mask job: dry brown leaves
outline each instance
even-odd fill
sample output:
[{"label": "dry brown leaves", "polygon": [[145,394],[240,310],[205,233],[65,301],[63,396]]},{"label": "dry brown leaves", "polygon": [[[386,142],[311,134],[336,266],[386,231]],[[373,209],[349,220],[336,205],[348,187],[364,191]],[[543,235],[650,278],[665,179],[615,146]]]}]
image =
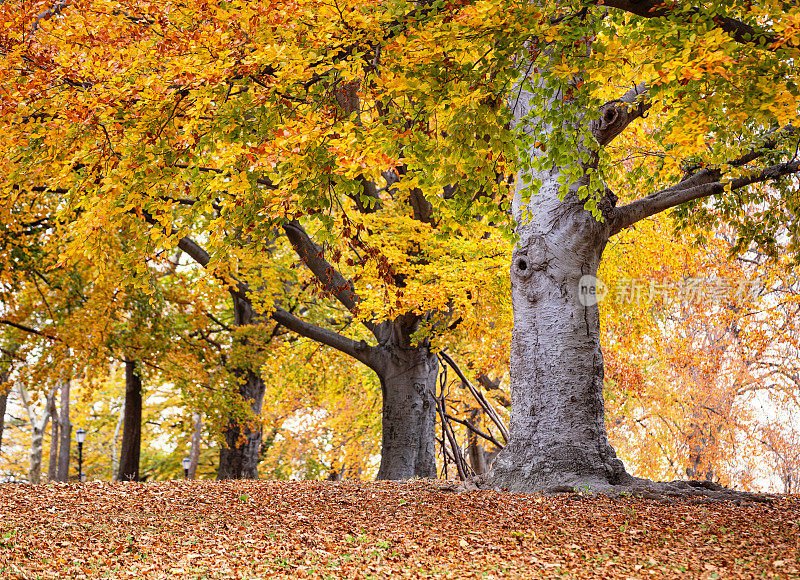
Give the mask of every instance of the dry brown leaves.
[{"label": "dry brown leaves", "polygon": [[95,483],[60,485],[0,485],[0,575],[3,579],[108,577],[161,578],[344,578],[429,577],[458,578],[641,578],[680,577],[703,578],[800,577],[800,497],[784,497],[770,505],[672,504],[633,499],[614,500],[569,495],[550,497],[481,491],[459,494],[442,491],[443,481],[354,483],[252,481],[212,482],[175,481],[154,483]]}]

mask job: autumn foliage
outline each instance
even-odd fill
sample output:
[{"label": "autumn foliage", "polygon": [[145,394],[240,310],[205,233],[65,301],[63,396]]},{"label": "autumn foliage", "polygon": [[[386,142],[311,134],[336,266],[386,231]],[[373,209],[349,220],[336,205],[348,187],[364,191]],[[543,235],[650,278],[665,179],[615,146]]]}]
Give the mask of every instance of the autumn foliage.
[{"label": "autumn foliage", "polygon": [[125,577],[131,574],[147,578],[188,577],[223,578],[245,577],[318,578],[411,577],[416,578],[471,577],[520,578],[565,576],[583,578],[647,578],[792,577],[798,573],[798,499],[785,497],[770,504],[690,504],[684,500],[668,504],[636,499],[587,498],[576,494],[553,497],[485,491],[459,495],[444,490],[442,481],[406,483],[234,482],[93,483],[82,486],[0,487],[0,570],[5,578]]},{"label": "autumn foliage", "polygon": [[[515,222],[510,213],[517,171],[545,164],[568,166],[581,135],[556,132],[551,137],[514,131],[506,99],[518,86],[520,62],[564,85],[558,101],[596,110],[645,79],[651,88],[646,114],[598,155],[581,201],[600,219],[607,186],[623,204],[689,174],[725,177],[718,196],[639,223],[608,243],[600,277],[613,292],[635,279],[647,290],[639,300],[610,298],[601,304],[608,434],[632,473],[646,477],[711,479],[742,488],[797,492],[800,446],[796,436],[798,376],[797,181],[778,181],[798,163],[780,152],[797,139],[799,10],[783,2],[704,3],[703,10],[671,4],[653,6],[664,18],[613,8],[626,2],[535,3],[495,0],[432,2],[291,0],[170,3],[141,0],[7,1],[0,6],[0,159],[0,268],[5,386],[17,406],[22,387],[32,394],[28,424],[40,421],[59,384],[74,381],[73,422],[90,428],[86,469],[92,478],[109,479],[115,474],[124,361],[137,360],[146,392],[144,469],[153,479],[175,477],[194,431],[204,444],[198,475],[211,478],[230,421],[260,430],[262,476],[373,478],[381,445],[381,376],[273,318],[276,312],[336,334],[352,347],[381,346],[371,332],[381,324],[413,320],[404,347],[450,352],[504,420],[509,421],[510,263]],[[452,370],[436,386],[446,411],[495,438],[479,444],[493,452],[506,442]],[[4,433],[3,458],[11,478],[25,474],[30,426],[18,416]],[[650,291],[710,279],[757,289],[755,294],[705,293],[695,301]],[[738,189],[732,186],[757,174],[756,159],[785,171]],[[465,423],[454,423],[453,435],[465,455],[478,444]],[[256,406],[241,391],[249,372],[266,383]],[[444,473],[448,443],[438,430],[439,474]],[[731,31],[723,9],[748,29]],[[242,323],[242,299],[252,307],[252,318]],[[528,147],[542,155],[533,161],[519,154]],[[543,117],[542,125],[575,121]],[[299,231],[315,245],[301,247]]]}]

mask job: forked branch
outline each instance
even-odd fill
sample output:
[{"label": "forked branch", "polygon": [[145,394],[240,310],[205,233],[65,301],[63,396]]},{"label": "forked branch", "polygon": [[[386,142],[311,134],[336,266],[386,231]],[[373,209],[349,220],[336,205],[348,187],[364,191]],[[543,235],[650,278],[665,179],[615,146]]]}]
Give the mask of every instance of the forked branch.
[{"label": "forked branch", "polygon": [[[332,295],[354,315],[358,315],[358,304],[363,300],[357,295],[352,281],[348,280],[329,262],[324,257],[323,250],[312,240],[303,227],[298,221],[294,220],[284,224],[283,228],[296,253],[312,272],[322,286],[324,290]],[[378,338],[379,329],[377,324],[371,321],[364,321],[363,324]]]}]

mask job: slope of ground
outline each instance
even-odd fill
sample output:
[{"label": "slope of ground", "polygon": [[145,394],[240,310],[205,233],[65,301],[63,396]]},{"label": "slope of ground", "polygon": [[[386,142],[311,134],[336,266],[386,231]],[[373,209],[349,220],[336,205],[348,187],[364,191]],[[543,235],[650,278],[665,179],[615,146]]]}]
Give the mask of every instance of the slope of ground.
[{"label": "slope of ground", "polygon": [[483,491],[458,494],[442,490],[443,482],[415,481],[410,483],[237,481],[233,482],[176,481],[152,483],[95,483],[38,486],[0,485],[0,578],[380,578],[391,577],[478,578],[715,578],[800,577],[800,497],[780,497],[770,504],[736,505],[729,503],[665,503],[631,498],[613,499],[568,494],[551,497]]}]

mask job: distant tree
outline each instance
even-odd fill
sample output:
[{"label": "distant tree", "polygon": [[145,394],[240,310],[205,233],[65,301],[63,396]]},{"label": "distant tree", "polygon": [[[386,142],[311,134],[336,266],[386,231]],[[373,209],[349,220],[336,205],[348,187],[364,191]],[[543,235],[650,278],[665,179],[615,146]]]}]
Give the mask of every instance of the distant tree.
[{"label": "distant tree", "polygon": [[125,392],[123,430],[119,464],[116,479],[120,481],[137,481],[141,478],[139,464],[141,448],[142,414],[142,381],[135,361],[125,360]]},{"label": "distant tree", "polygon": [[[757,463],[767,464],[760,441],[767,414],[757,412],[759,400],[790,399],[791,388],[778,371],[789,371],[799,363],[796,349],[800,336],[797,325],[800,298],[796,291],[796,274],[786,267],[788,256],[775,263],[755,251],[730,259],[732,240],[723,227],[707,237],[703,245],[694,244],[692,235],[664,236],[672,227],[669,219],[661,216],[623,234],[607,250],[600,276],[608,291],[602,303],[602,341],[606,357],[605,393],[610,437],[635,474],[650,478],[710,480],[740,488],[751,488]],[[632,259],[625,250],[636,243],[639,254]]]}]

